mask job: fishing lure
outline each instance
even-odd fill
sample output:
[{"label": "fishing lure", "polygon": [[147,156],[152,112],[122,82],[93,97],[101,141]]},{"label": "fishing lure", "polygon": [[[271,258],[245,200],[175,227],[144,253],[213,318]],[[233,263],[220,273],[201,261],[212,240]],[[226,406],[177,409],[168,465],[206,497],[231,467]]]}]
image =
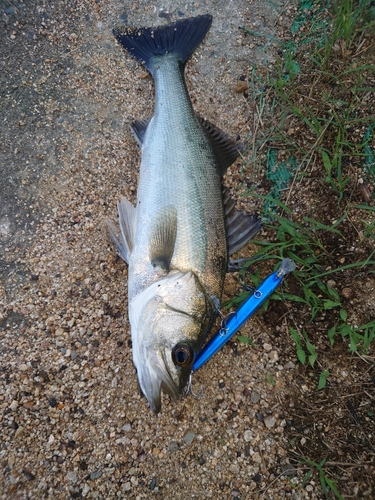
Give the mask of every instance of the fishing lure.
[{"label": "fishing lure", "polygon": [[275,272],[268,276],[263,282],[252,294],[235,312],[231,313],[223,320],[219,330],[208,342],[199,353],[193,365],[187,390],[187,394],[193,391],[191,384],[193,374],[216,354],[235,334],[243,325],[256,311],[275,290],[280,284],[286,276],[295,270],[296,266],[293,260],[286,258],[282,262],[280,268]]}]

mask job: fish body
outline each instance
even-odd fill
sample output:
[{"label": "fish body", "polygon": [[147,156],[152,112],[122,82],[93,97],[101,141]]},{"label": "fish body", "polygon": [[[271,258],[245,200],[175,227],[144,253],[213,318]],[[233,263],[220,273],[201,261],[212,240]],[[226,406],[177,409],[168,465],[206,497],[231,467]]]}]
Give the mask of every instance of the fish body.
[{"label": "fish body", "polygon": [[133,359],[142,391],[146,396],[153,411],[158,412],[161,407],[161,388],[176,398],[186,384],[194,361],[213,321],[219,305],[228,262],[228,243],[222,191],[222,174],[238,155],[238,148],[220,131],[195,115],[185,83],[184,68],[186,61],[204,37],[211,24],[212,16],[207,15],[185,20],[163,27],[126,31],[114,30],[118,42],[150,70],[155,82],[155,109],[152,119],[132,123],[132,129],[141,148],[142,154],[136,208],[124,198],[118,205],[121,233],[120,240],[114,237],[119,253],[128,264],[128,298],[133,350]]}]

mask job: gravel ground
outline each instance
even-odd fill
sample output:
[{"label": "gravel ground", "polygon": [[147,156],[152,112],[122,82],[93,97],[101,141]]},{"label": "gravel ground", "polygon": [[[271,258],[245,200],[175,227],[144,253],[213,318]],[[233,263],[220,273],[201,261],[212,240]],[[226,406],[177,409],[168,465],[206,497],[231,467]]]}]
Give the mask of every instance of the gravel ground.
[{"label": "gravel ground", "polygon": [[[151,25],[206,12],[214,14],[213,28],[188,65],[187,80],[196,111],[233,135],[245,140],[252,127],[250,104],[244,95],[251,66],[271,64],[275,47],[259,45],[237,27],[242,26],[266,33],[287,29],[293,19],[293,7],[269,6],[260,1],[183,3],[166,1],[161,5],[136,0],[126,5],[116,1],[60,1],[49,3],[43,1],[1,3],[2,41],[2,129],[1,162],[4,173],[1,185],[0,241],[0,333],[2,341],[0,358],[1,452],[0,499],[43,498],[171,498],[312,499],[322,498],[314,481],[292,488],[290,478],[297,485],[303,475],[289,464],[285,397],[295,378],[295,367],[289,355],[274,343],[273,331],[256,318],[241,331],[256,340],[255,348],[232,342],[195,376],[193,388],[203,396],[182,398],[176,405],[165,395],[161,415],[152,414],[139,390],[132,361],[126,298],[127,269],[106,238],[105,221],[116,217],[116,201],[124,195],[134,202],[140,153],[129,131],[130,121],[151,115],[153,104],[153,79],[117,46],[110,32],[115,24]],[[225,297],[231,297],[238,285],[234,275],[227,278]],[[234,166],[225,181],[235,188]],[[245,208],[253,210],[249,199]]]}]

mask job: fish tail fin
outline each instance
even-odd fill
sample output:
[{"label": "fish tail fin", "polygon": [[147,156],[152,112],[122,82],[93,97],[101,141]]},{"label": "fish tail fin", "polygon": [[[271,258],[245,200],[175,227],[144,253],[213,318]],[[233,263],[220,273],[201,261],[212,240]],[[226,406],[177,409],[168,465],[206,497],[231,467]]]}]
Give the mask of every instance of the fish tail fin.
[{"label": "fish tail fin", "polygon": [[212,19],[211,15],[207,14],[191,18],[180,20],[172,24],[155,28],[128,29],[120,28],[113,29],[113,33],[118,42],[137,60],[143,64],[153,73],[154,66],[153,61],[154,57],[174,53],[183,66],[204,38],[211,25]]}]

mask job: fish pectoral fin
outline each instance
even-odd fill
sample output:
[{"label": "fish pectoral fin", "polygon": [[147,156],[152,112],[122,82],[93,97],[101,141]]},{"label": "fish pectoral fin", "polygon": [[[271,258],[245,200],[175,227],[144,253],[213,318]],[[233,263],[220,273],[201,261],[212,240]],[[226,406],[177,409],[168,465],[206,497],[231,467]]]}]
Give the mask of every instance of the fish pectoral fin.
[{"label": "fish pectoral fin", "polygon": [[158,267],[165,271],[169,270],[174,251],[177,232],[177,214],[176,209],[172,206],[167,206],[158,214],[153,224],[149,247],[149,257],[152,264],[155,268]]},{"label": "fish pectoral fin", "polygon": [[249,215],[235,208],[236,203],[230,196],[227,190],[223,190],[224,213],[225,217],[227,241],[228,245],[228,252],[229,256],[242,248],[262,227],[259,218],[256,214]]},{"label": "fish pectoral fin", "polygon": [[130,255],[132,251],[134,244],[135,237],[136,217],[136,208],[124,197],[117,205],[119,218],[119,222],[121,231],[121,236],[119,240],[113,236],[113,233],[111,233],[112,238],[120,255],[125,262],[129,263]]},{"label": "fish pectoral fin", "polygon": [[201,117],[197,116],[199,122],[205,132],[217,159],[220,175],[223,176],[230,165],[239,157],[240,153],[243,149],[243,144],[237,143],[220,129],[208,121]]},{"label": "fish pectoral fin", "polygon": [[139,146],[141,147],[143,143],[145,134],[150,121],[152,117],[149,118],[141,120],[137,120],[131,123],[131,130]]}]

